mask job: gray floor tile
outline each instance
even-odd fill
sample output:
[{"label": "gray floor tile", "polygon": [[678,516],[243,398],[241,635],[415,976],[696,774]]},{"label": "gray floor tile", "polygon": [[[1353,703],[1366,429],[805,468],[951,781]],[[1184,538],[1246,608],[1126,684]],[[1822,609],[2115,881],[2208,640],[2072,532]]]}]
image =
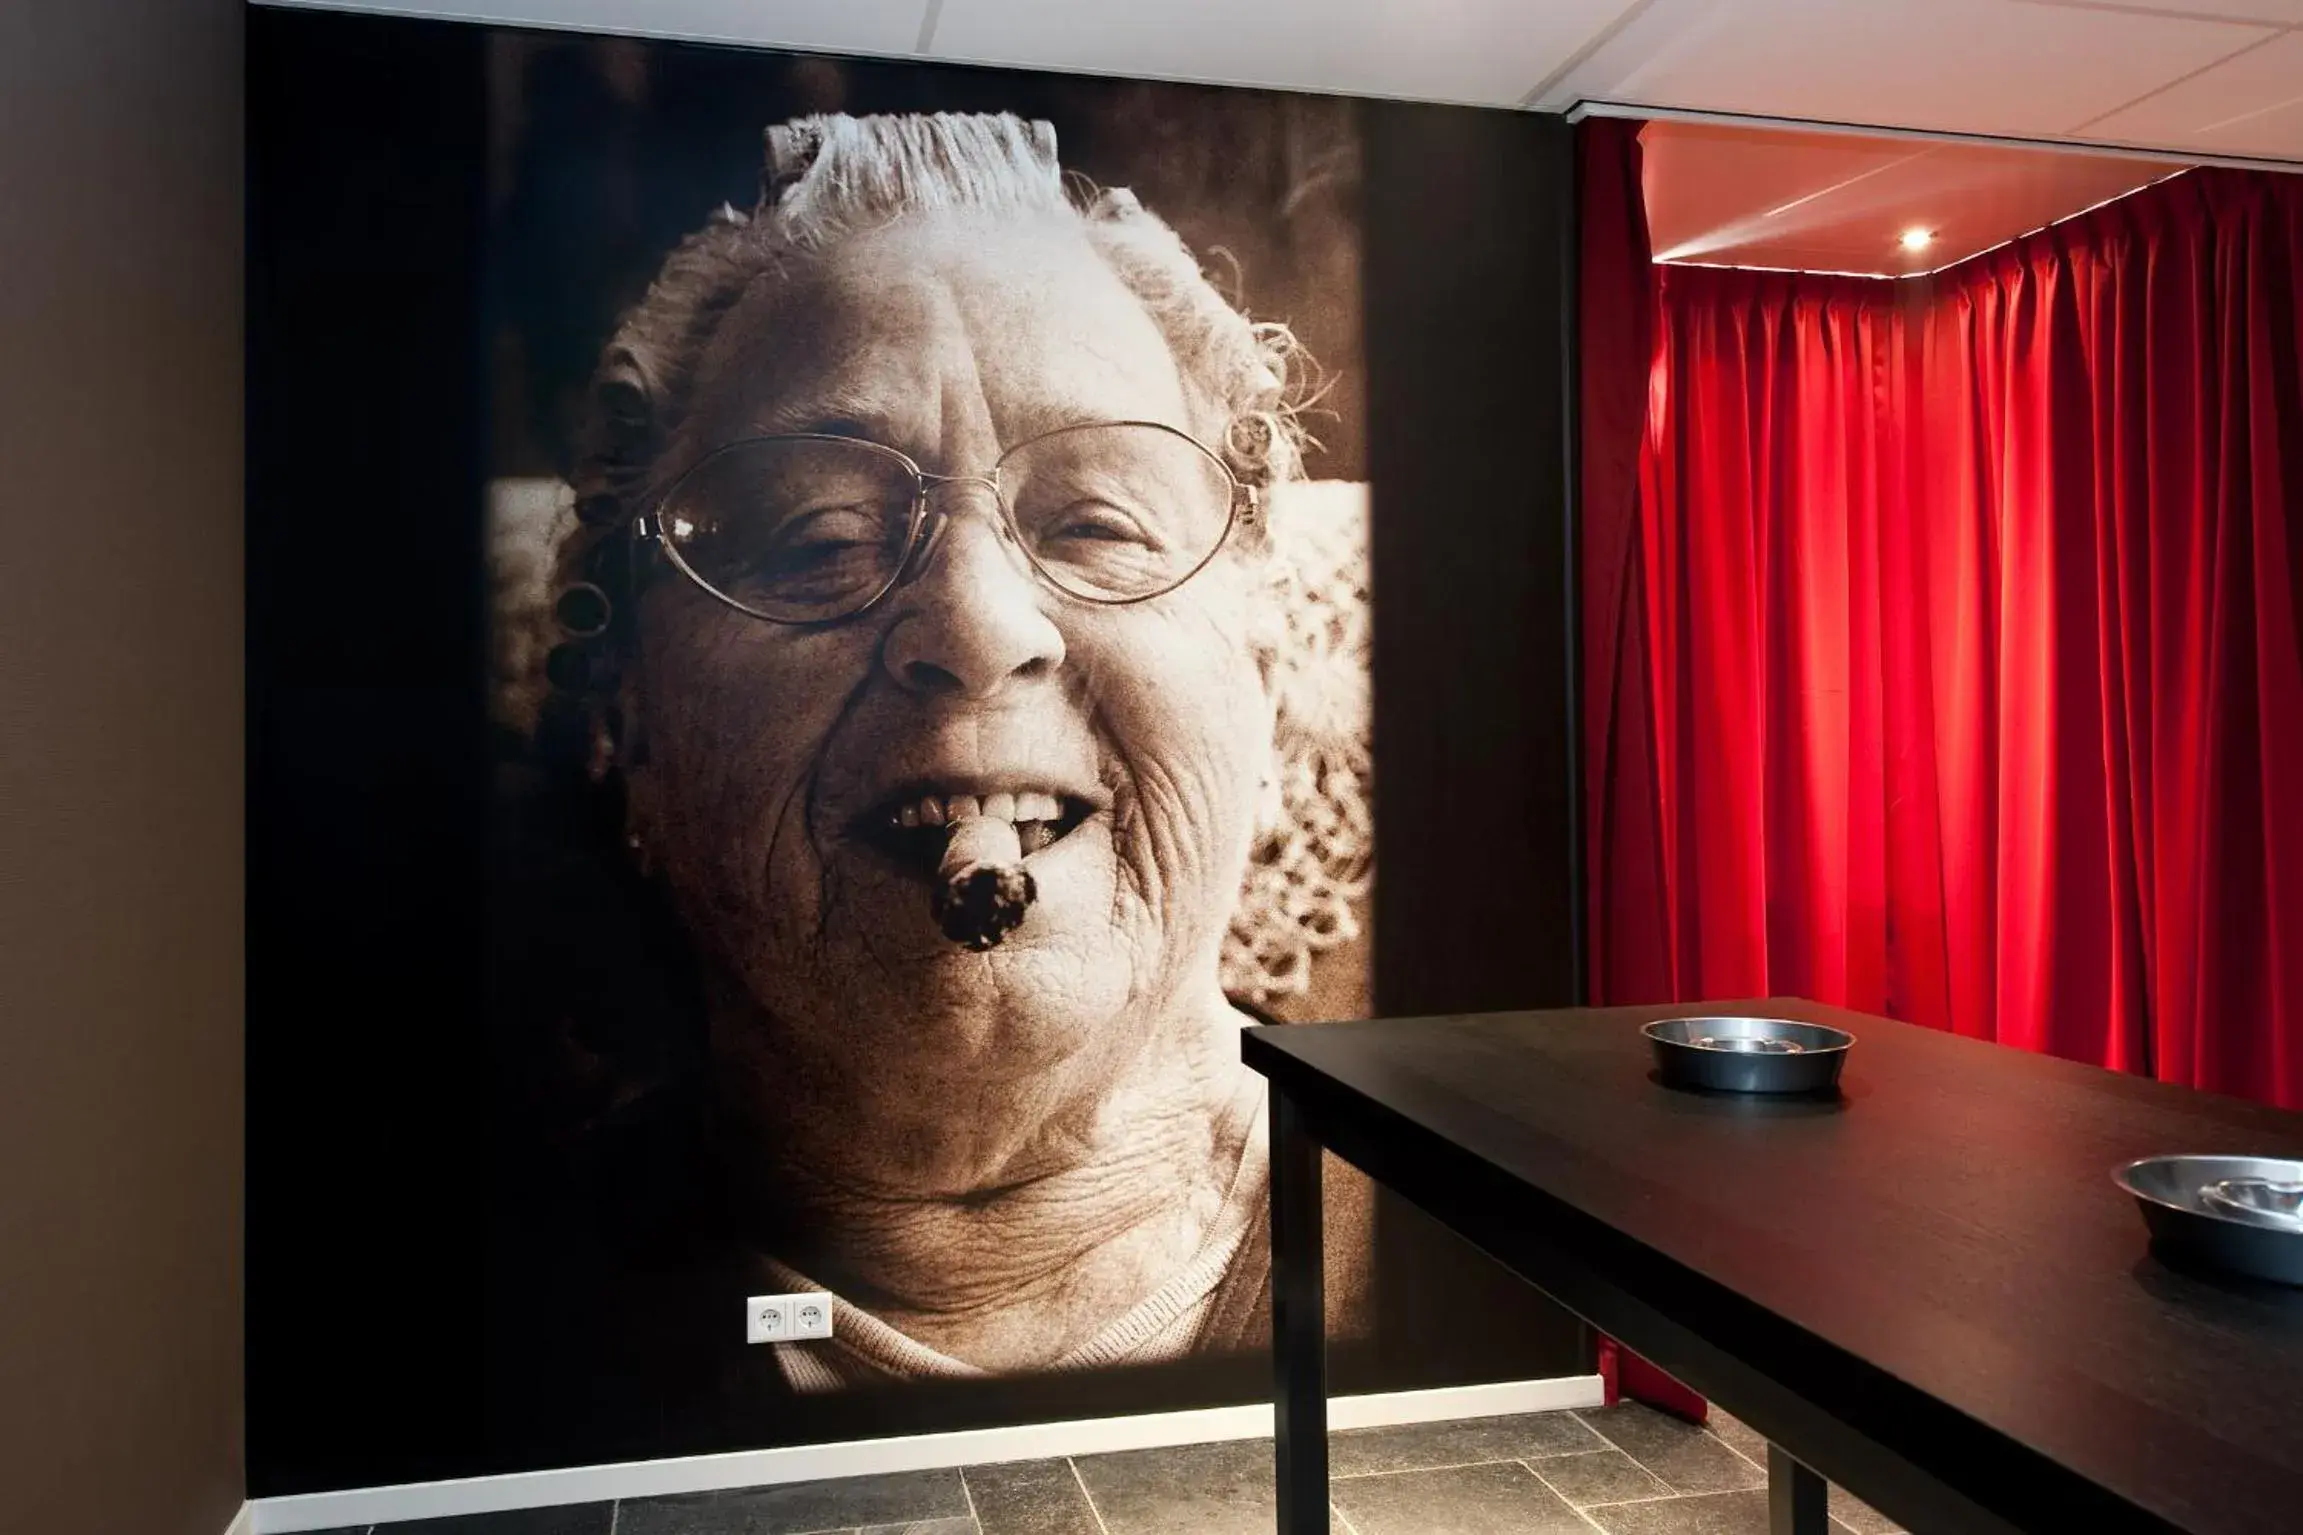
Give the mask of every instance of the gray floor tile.
[{"label": "gray floor tile", "polygon": [[1901,1535],[1901,1527],[1885,1516],[1834,1484],[1830,1493],[1830,1512],[1834,1521],[1845,1526],[1856,1535]]},{"label": "gray floor tile", "polygon": [[1640,1404],[1623,1403],[1613,1407],[1581,1411],[1577,1416],[1680,1493],[1709,1493],[1765,1487],[1766,1473],[1703,1429]]},{"label": "gray floor tile", "polygon": [[379,1525],[373,1528],[391,1535],[609,1535],[615,1515],[612,1502],[593,1503],[459,1516]]},{"label": "gray floor tile", "polygon": [[855,1535],[980,1535],[979,1524],[972,1518],[962,1517],[896,1524],[867,1526],[857,1531]]},{"label": "gray floor tile", "polygon": [[[1765,1490],[1750,1490],[1593,1507],[1583,1514],[1609,1535],[1770,1535],[1768,1500]],[[1850,1535],[1834,1520],[1828,1526],[1833,1535]]]},{"label": "gray floor tile", "polygon": [[1504,1462],[1440,1470],[1371,1475],[1333,1484],[1333,1501],[1358,1535],[1590,1535],[1590,1528],[1563,1500],[1518,1462]]},{"label": "gray floor tile", "polygon": [[913,1522],[969,1518],[966,1496],[957,1469],[876,1475],[689,1496],[624,1501],[619,1507],[614,1535],[791,1535]]},{"label": "gray floor tile", "polygon": [[1713,1434],[1748,1459],[1761,1466],[1767,1463],[1767,1440],[1743,1421],[1713,1405],[1706,1425]]},{"label": "gray floor tile", "polygon": [[1330,1435],[1331,1477],[1340,1477],[1527,1459],[1607,1447],[1569,1411],[1467,1419],[1348,1431]]},{"label": "gray floor tile", "polygon": [[[1857,1535],[1903,1535],[1900,1526],[1835,1485],[1831,1491],[1831,1511],[1833,1519],[1846,1526]],[[1748,1459],[1764,1468],[1767,1461],[1768,1445],[1765,1437],[1737,1418],[1712,1403],[1707,1428],[1717,1437]]]},{"label": "gray floor tile", "polygon": [[1674,1490],[1620,1450],[1608,1450],[1528,1461],[1529,1468],[1566,1501],[1575,1507],[1670,1496]]},{"label": "gray floor tile", "polygon": [[1588,1511],[1588,1517],[1610,1535],[1770,1535],[1767,1495],[1761,1491],[1703,1495],[1599,1507]]},{"label": "gray floor tile", "polygon": [[1057,1459],[968,1467],[964,1476],[983,1535],[1101,1535],[1094,1514],[1068,1460]]},{"label": "gray floor tile", "polygon": [[1276,1524],[1272,1443],[1267,1439],[1076,1457],[1074,1464],[1108,1535],[1270,1535]]}]

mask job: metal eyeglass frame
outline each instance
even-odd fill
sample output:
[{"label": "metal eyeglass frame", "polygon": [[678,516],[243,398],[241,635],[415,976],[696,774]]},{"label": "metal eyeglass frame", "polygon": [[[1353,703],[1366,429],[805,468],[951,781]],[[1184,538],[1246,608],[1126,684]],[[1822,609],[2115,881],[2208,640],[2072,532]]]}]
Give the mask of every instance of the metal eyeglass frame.
[{"label": "metal eyeglass frame", "polygon": [[[652,509],[635,517],[631,531],[636,541],[654,546],[698,589],[725,606],[754,620],[792,627],[824,627],[857,619],[923,571],[943,519],[931,515],[930,493],[946,486],[974,484],[989,488],[999,509],[998,526],[1041,582],[1064,597],[1101,606],[1127,606],[1166,596],[1190,581],[1216,558],[1239,525],[1256,523],[1262,508],[1257,487],[1243,483],[1219,454],[1191,434],[1157,421],[1120,420],[1072,423],[1028,438],[1003,451],[989,475],[939,475],[924,470],[904,452],[867,439],[828,433],[778,433],[742,438],[716,447],[688,467],[656,499]],[[719,590],[688,563],[674,542],[665,535],[660,514],[693,477],[724,456],[771,442],[834,442],[875,452],[897,462],[916,484],[902,555],[889,578],[858,605],[831,618],[797,619],[762,612]],[[1157,590],[1127,597],[1105,597],[1079,592],[1064,584],[1037,557],[1014,524],[1014,512],[999,484],[1000,470],[1018,453],[1066,434],[1112,427],[1149,428],[1182,440],[1211,462],[1230,488],[1225,525],[1205,554],[1187,571]]]}]

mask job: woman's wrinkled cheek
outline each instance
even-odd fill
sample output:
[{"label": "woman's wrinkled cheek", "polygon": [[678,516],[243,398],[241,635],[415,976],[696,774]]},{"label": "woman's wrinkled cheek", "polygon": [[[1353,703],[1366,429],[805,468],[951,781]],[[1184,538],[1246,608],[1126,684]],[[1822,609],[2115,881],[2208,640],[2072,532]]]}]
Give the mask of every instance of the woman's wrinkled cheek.
[{"label": "woman's wrinkled cheek", "polygon": [[1260,777],[1272,734],[1267,696],[1237,608],[1181,603],[1140,627],[1117,651],[1127,663],[1104,668],[1097,674],[1096,711],[1116,745],[1115,826],[1123,873],[1123,894],[1141,903],[1143,916],[1171,950],[1201,947],[1226,926],[1244,869]]},{"label": "woman's wrinkled cheek", "polygon": [[1167,930],[1187,926],[1192,915],[1190,895],[1208,884],[1207,858],[1218,820],[1212,753],[1179,751],[1142,751],[1127,759],[1126,795],[1118,807],[1127,885],[1155,922]]},{"label": "woman's wrinkled cheek", "polygon": [[721,958],[738,960],[755,944],[772,911],[805,892],[794,879],[777,879],[778,848],[794,836],[795,807],[804,801],[804,790],[772,755],[727,739],[709,726],[709,718],[692,718],[660,736],[654,770],[662,777],[661,815],[666,824],[668,858],[663,873]]},{"label": "woman's wrinkled cheek", "polygon": [[821,945],[824,863],[811,843],[808,812],[823,732],[813,727],[805,689],[778,685],[770,646],[779,636],[740,633],[710,638],[674,629],[659,642],[649,674],[650,772],[659,779],[655,814],[663,821],[668,858],[665,873],[710,947],[739,973],[751,970],[764,952],[799,961],[798,949]]}]

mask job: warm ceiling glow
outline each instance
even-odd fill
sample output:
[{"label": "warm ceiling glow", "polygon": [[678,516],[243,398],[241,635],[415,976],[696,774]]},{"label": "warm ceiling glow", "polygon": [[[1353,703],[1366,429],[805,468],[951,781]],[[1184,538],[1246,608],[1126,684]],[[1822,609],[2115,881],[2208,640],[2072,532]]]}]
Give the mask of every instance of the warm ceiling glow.
[{"label": "warm ceiling glow", "polygon": [[1919,252],[1928,247],[1934,239],[1934,231],[1921,227],[1912,227],[1904,231],[1900,237],[1900,243],[1906,251]]}]

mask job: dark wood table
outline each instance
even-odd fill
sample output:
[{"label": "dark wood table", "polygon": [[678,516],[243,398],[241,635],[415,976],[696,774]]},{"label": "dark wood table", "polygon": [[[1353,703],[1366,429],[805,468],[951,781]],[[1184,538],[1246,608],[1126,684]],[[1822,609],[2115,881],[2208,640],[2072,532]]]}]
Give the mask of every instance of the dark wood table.
[{"label": "dark wood table", "polygon": [[[2290,1535],[2303,1530],[2303,1291],[2188,1271],[2151,1252],[2139,1215],[2110,1173],[2133,1158],[2176,1151],[2303,1156],[2303,1116],[1808,1003],[1775,1000],[1668,1008],[1570,1010],[1248,1029],[1242,1056],[1270,1080],[1279,1526],[1284,1535],[1328,1530],[1319,1150],[1322,1145],[1407,1197],[1587,1321],[1719,1402],[1769,1439],[1776,1528],[1821,1531],[1825,1476],[1922,1535],[2013,1531],[2189,1531],[2204,1535]],[[1796,1102],[1683,1094],[1656,1083],[1641,1022],[1714,1009],[1833,1023],[1857,1034],[1837,1102]]]}]

